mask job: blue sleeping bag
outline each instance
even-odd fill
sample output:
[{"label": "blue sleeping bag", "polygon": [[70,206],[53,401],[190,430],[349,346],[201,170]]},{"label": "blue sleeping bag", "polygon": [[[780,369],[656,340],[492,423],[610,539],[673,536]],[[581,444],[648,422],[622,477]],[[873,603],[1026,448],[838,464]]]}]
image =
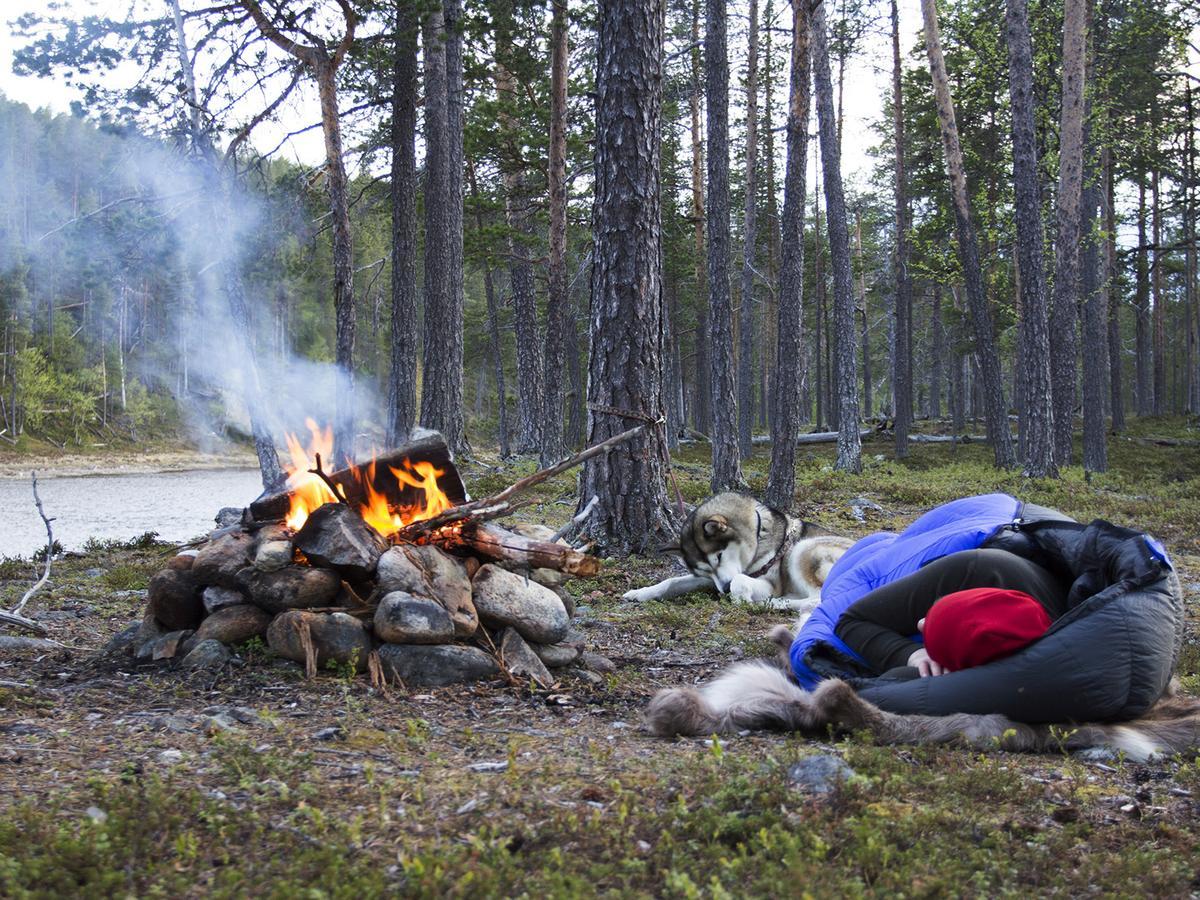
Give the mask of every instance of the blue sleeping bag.
[{"label": "blue sleeping bag", "polygon": [[[998,493],[960,499],[931,510],[899,534],[873,534],[854,544],[832,569],[823,587],[821,603],[797,635],[789,655],[798,682],[810,691],[824,678],[841,678],[852,684],[861,696],[888,712],[907,714],[998,713],[1026,722],[1122,720],[1139,716],[1162,696],[1174,671],[1182,643],[1184,615],[1182,588],[1162,545],[1148,535],[1099,520],[1083,525],[1060,513]],[[876,676],[859,656],[835,636],[836,622],[849,606],[878,586],[894,581],[947,554],[982,548],[1002,549],[1039,563],[1070,585],[1066,611],[1041,638],[1014,654],[980,666],[935,677]]]},{"label": "blue sleeping bag", "polygon": [[822,677],[805,662],[811,648],[819,642],[838,655],[864,666],[864,661],[835,635],[834,629],[842,613],[871,590],[912,573],[927,563],[952,553],[977,548],[998,529],[1019,519],[1022,503],[1009,495],[998,493],[963,498],[935,508],[922,516],[899,534],[882,532],[870,535],[855,543],[832,568],[822,588],[820,605],[815,609],[796,637],[790,651],[791,666],[799,683],[808,690],[814,689]]}]

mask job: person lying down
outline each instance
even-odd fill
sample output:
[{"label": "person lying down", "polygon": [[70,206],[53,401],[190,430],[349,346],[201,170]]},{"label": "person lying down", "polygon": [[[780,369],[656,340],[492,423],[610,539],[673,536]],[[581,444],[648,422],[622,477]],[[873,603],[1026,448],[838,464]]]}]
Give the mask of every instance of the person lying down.
[{"label": "person lying down", "polygon": [[660,735],[698,735],[768,727],[817,734],[866,730],[887,743],[954,743],[1013,750],[1091,749],[1143,759],[1156,754],[1200,749],[1200,699],[1178,694],[1174,677],[1184,630],[1183,591],[1163,545],[1147,534],[1099,520],[1084,525],[1060,513],[1001,494],[962,498],[931,510],[899,534],[882,532],[860,539],[837,563],[822,586],[821,602],[794,632],[781,624],[769,636],[786,657],[783,668],[771,661],[736,663],[708,684],[661,689],[645,712],[649,730]]}]

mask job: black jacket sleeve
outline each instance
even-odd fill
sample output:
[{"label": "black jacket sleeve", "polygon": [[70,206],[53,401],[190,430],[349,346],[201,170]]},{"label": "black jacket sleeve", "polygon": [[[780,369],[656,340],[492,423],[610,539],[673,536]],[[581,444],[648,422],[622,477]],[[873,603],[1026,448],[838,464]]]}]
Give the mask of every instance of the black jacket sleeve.
[{"label": "black jacket sleeve", "polygon": [[959,590],[978,587],[998,587],[1023,591],[1040,601],[1053,620],[1065,612],[1067,587],[1049,571],[1032,562],[1002,550],[986,549],[964,551],[943,557],[906,576],[873,590],[847,609],[836,624],[835,634],[863,658],[877,673],[908,664],[908,658],[920,645],[917,641],[917,623],[941,597]]}]

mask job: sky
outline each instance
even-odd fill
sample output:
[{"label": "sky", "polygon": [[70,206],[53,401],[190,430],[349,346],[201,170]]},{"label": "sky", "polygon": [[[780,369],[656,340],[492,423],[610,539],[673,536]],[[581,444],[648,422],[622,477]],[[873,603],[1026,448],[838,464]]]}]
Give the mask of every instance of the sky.
[{"label": "sky", "polygon": [[[882,114],[882,99],[890,93],[890,48],[885,34],[869,36],[862,52],[851,61],[846,71],[844,109],[843,170],[850,181],[865,183],[874,164],[866,152],[879,139],[871,130],[872,123]],[[10,99],[25,103],[35,108],[46,107],[55,112],[69,112],[70,104],[80,93],[62,80],[16,76],[12,70],[13,52],[19,45],[8,22],[27,12],[45,12],[45,0],[4,0],[0,7],[0,91]],[[315,129],[290,138],[285,135],[319,121],[319,108],[315,91],[308,89],[282,113],[278,122],[265,122],[255,130],[252,142],[259,151],[269,151],[283,142],[280,153],[297,162],[312,166],[323,159],[324,151],[320,129]],[[60,0],[63,14],[124,16],[130,5],[130,0]],[[917,39],[920,17],[918,0],[902,0],[900,5],[903,46],[907,48]],[[876,72],[869,61],[885,62],[889,68]],[[781,24],[787,25],[787,17],[780,17]],[[736,91],[736,77],[730,81]]]}]

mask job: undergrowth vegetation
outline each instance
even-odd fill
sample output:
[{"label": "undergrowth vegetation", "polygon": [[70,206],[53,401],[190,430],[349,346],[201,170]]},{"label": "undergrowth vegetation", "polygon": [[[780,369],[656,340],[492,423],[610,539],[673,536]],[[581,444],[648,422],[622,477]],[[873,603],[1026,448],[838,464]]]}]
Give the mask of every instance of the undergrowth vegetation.
[{"label": "undergrowth vegetation", "polygon": [[[1200,764],[1190,756],[1137,765],[1118,759],[1095,763],[1068,756],[875,745],[867,735],[817,740],[768,733],[671,742],[651,738],[640,727],[640,712],[658,687],[705,680],[731,661],[771,653],[763,634],[787,616],[702,595],[637,605],[620,602],[621,592],[663,576],[673,563],[662,559],[609,560],[598,577],[570,584],[589,643],[616,663],[616,671],[590,682],[569,674],[547,693],[499,685],[380,693],[349,672],[323,672],[311,682],[256,640],[238,649],[244,666],[221,678],[190,679],[167,666],[106,661],[94,649],[143,610],[145,581],[172,549],[146,539],[98,544],[56,563],[53,582],[34,608],[79,611],[79,618],[49,621],[53,636],[73,650],[1,659],[1,677],[40,685],[42,692],[0,689],[0,897],[81,897],[633,896],[1188,896],[1200,886],[1200,839],[1193,828],[1200,795]],[[983,445],[914,445],[912,458],[898,464],[882,440],[867,442],[865,473],[856,479],[831,471],[832,447],[804,449],[798,461],[798,512],[851,535],[902,527],[929,506],[973,492],[1003,490],[1081,518],[1099,517],[1146,528],[1165,540],[1193,605],[1200,585],[1200,450],[1194,444],[1158,445],[1148,438],[1196,439],[1188,423],[1164,419],[1111,442],[1112,472],[1089,478],[1072,468],[1057,482],[994,471]],[[855,774],[828,795],[805,793],[788,776],[792,765],[812,753],[838,756]],[[521,516],[557,525],[573,512],[575,480],[569,473],[542,486]],[[482,496],[533,470],[532,461],[501,462],[483,452],[464,471],[473,495]],[[673,461],[678,488],[688,503],[708,494],[707,447],[687,444]],[[0,562],[0,604],[11,604],[35,574],[28,560]],[[1200,691],[1200,650],[1192,620],[1178,665],[1186,690]],[[768,455],[762,447],[745,468],[752,488],[761,489]],[[250,713],[231,726],[214,724],[214,710],[235,707]]]}]

